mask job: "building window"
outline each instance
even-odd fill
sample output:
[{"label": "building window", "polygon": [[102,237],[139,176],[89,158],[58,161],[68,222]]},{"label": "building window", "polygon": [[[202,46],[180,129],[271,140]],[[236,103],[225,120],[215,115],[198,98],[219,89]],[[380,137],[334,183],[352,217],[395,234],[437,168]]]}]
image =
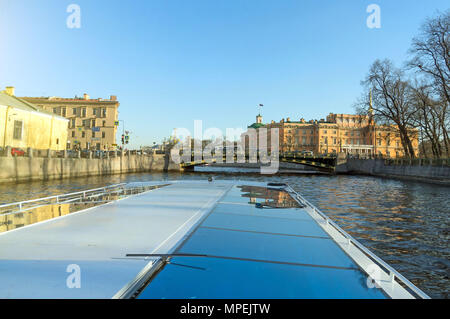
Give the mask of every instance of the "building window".
[{"label": "building window", "polygon": [[381,146],[381,139],[378,139],[378,145]]},{"label": "building window", "polygon": [[92,122],[92,127],[95,127],[96,121],[95,123],[95,119],[93,119]]},{"label": "building window", "polygon": [[105,132],[103,130],[102,134],[102,138],[105,138]]},{"label": "building window", "polygon": [[56,108],[57,107],[53,108],[53,113],[56,114],[58,113],[58,109]]},{"label": "building window", "polygon": [[59,145],[59,138],[56,138],[56,145]]},{"label": "building window", "polygon": [[75,137],[75,131],[72,131],[72,137]]},{"label": "building window", "polygon": [[82,138],[86,137],[85,136],[85,131],[82,131]]},{"label": "building window", "polygon": [[95,133],[96,132],[92,131],[92,137],[95,138]]},{"label": "building window", "polygon": [[24,122],[15,120],[14,123],[14,129],[13,138],[19,140],[23,139],[22,138],[22,131],[23,123]]},{"label": "building window", "polygon": [[76,108],[74,108],[72,109],[73,115],[76,115],[77,111],[76,113]]},{"label": "building window", "polygon": [[82,111],[82,117],[86,117],[86,108],[83,108]]},{"label": "building window", "polygon": [[102,123],[104,128],[106,125],[106,121],[102,121],[104,122]]},{"label": "building window", "polygon": [[66,108],[64,108],[66,107],[62,108],[62,116],[65,117],[66,115]]},{"label": "building window", "polygon": [[74,128],[75,126],[75,119],[72,119],[71,122],[72,122],[71,127]]},{"label": "building window", "polygon": [[103,115],[102,113],[103,117],[106,117],[106,108],[103,108]]}]

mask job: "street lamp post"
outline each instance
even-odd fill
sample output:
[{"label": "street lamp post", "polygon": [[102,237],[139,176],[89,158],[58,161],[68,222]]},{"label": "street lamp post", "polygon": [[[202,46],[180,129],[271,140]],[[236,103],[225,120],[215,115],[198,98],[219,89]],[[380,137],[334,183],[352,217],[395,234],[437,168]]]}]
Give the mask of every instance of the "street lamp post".
[{"label": "street lamp post", "polygon": [[122,140],[122,147],[121,151],[123,152],[124,146],[124,139],[125,135],[124,124],[124,120],[118,120],[118,122],[122,122],[122,126],[123,132],[121,142]]}]

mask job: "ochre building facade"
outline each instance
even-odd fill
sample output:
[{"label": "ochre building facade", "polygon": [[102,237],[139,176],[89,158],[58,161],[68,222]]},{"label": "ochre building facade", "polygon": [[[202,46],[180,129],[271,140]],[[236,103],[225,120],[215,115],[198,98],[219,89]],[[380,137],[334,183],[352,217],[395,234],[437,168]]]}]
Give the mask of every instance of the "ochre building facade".
[{"label": "ochre building facade", "polygon": [[[298,121],[291,121],[289,117],[278,122],[273,121],[268,124],[262,124],[262,117],[258,115],[255,123],[249,126],[249,129],[255,129],[259,137],[261,129],[267,129],[268,140],[267,144],[270,152],[270,137],[269,130],[273,128],[277,128],[279,133],[279,148],[280,152],[295,152],[310,151],[315,155],[343,153],[347,154],[365,156],[372,156],[374,155],[395,158],[404,156],[404,151],[398,129],[394,126],[390,126],[376,125],[372,119],[368,116],[345,114],[336,114],[330,113],[325,120],[315,120],[305,121],[303,118]],[[417,156],[418,154],[418,131],[412,128],[411,133],[411,140]]]},{"label": "ochre building facade", "polygon": [[119,103],[116,96],[112,95],[109,99],[92,99],[86,94],[82,97],[69,98],[51,97],[22,97],[22,99],[34,104],[43,109],[54,114],[67,118],[69,120],[67,130],[68,132],[67,149],[116,150],[116,136],[118,121],[118,111]]}]

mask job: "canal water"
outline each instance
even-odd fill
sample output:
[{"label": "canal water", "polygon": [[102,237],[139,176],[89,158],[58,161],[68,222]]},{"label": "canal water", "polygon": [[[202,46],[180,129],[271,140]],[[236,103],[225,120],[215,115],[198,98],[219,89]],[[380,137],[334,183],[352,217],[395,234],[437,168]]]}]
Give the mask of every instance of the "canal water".
[{"label": "canal water", "polygon": [[339,225],[363,244],[391,265],[412,282],[433,298],[450,298],[450,256],[449,241],[450,223],[449,218],[450,208],[450,187],[422,183],[365,176],[291,175],[265,176],[258,174],[242,174],[242,172],[220,173],[216,172],[194,173],[146,173],[83,178],[64,180],[0,185],[0,202],[4,203],[24,200],[88,189],[121,182],[187,179],[206,179],[210,176],[216,179],[242,179],[267,182],[286,182],[325,213]]}]

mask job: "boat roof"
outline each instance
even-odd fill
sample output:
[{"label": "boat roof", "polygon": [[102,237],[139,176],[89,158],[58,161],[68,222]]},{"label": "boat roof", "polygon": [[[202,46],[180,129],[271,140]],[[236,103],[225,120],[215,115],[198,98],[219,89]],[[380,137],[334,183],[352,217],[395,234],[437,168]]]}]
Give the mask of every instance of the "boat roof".
[{"label": "boat roof", "polygon": [[[74,213],[0,233],[0,298],[278,298],[412,298],[423,293],[368,250],[360,248],[358,243],[287,185],[241,181],[166,181],[145,184],[165,184],[161,187]],[[79,288],[69,288],[67,282],[71,265],[77,265],[81,271],[81,284]],[[377,285],[370,284],[369,274],[376,271]]]}]

